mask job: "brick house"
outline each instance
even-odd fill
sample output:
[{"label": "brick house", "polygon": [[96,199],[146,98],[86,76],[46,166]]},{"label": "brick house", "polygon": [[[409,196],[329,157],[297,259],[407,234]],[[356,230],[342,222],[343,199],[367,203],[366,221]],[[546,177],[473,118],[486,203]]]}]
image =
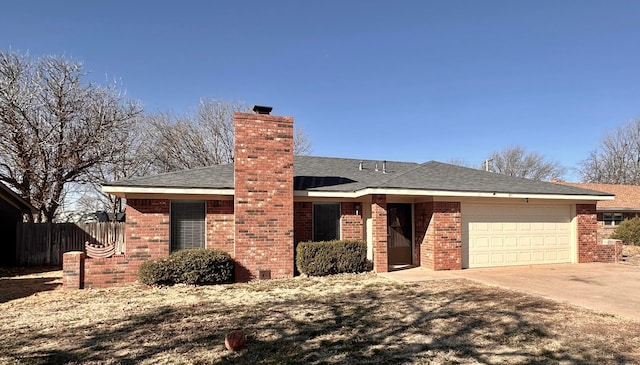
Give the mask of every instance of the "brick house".
[{"label": "brick house", "polygon": [[[435,271],[492,266],[605,261],[613,261],[617,251],[612,247],[603,245],[596,239],[596,202],[614,198],[610,194],[574,187],[523,179],[431,161],[422,163],[365,160],[303,156],[293,156],[293,118],[270,115],[257,106],[257,114],[235,113],[235,148],[234,163],[108,183],[103,186],[104,191],[127,199],[126,255],[106,259],[86,260],[82,279],[72,278],[70,285],[104,286],[135,280],[135,273],[141,261],[168,255],[171,251],[193,247],[218,248],[230,253],[236,259],[236,280],[290,277],[294,275],[294,248],[296,243],[309,240],[362,239],[368,243],[368,255],[377,273],[405,266],[421,266]],[[68,266],[79,267],[79,258],[70,256]]]},{"label": "brick house", "polygon": [[554,180],[554,183],[581,188],[595,190],[609,193],[616,196],[613,200],[606,200],[598,201],[596,205],[596,209],[598,225],[598,237],[600,240],[609,238],[614,229],[624,220],[640,216],[640,186],[630,185],[607,184],[585,183],[574,183]]}]

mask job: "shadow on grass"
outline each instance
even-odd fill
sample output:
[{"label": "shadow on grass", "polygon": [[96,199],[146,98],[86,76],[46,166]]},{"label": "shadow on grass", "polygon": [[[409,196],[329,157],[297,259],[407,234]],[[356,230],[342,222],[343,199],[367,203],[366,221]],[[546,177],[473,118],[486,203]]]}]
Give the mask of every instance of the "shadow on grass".
[{"label": "shadow on grass", "polygon": [[59,265],[46,265],[44,266],[34,266],[30,267],[18,266],[0,266],[0,278],[9,277],[13,277],[25,275],[45,273],[62,270],[62,267]]},{"label": "shadow on grass", "polygon": [[0,278],[0,304],[8,302],[12,300],[18,299],[30,296],[37,293],[53,290],[61,286],[61,282],[54,282],[60,278],[52,277],[42,277],[8,278]]},{"label": "shadow on grass", "polygon": [[[506,292],[470,286],[466,289],[424,292],[419,288],[408,286],[395,286],[398,295],[389,295],[378,288],[363,288],[349,292],[323,296],[303,295],[297,300],[283,300],[274,295],[271,301],[231,308],[204,301],[198,305],[162,306],[124,319],[78,327],[63,334],[34,333],[13,344],[15,348],[28,347],[33,340],[54,341],[62,335],[75,345],[65,350],[36,351],[20,358],[25,364],[104,363],[132,364],[144,361],[205,364],[372,364],[453,363],[508,363],[531,364],[566,363],[577,364],[616,363],[633,363],[634,359],[617,354],[604,344],[563,342],[542,322],[529,318],[543,318],[559,309],[557,303],[512,293],[506,298],[495,298]],[[247,347],[237,353],[224,350],[223,339],[228,330],[242,328],[248,336]],[[545,346],[553,342],[553,347]]]}]

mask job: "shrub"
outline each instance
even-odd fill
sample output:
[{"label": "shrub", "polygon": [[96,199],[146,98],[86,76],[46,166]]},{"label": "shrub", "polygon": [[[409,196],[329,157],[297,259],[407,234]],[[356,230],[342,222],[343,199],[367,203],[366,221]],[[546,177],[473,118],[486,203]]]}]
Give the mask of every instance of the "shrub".
[{"label": "shrub", "polygon": [[298,244],[296,251],[296,265],[299,272],[312,276],[321,276],[342,273],[353,273],[366,271],[367,263],[366,258],[367,246],[365,241],[326,241],[324,242],[302,242]]},{"label": "shrub", "polygon": [[142,264],[138,274],[139,281],[148,285],[168,285],[177,283],[194,284],[213,284],[227,282],[231,281],[233,277],[233,262],[229,254],[220,250],[202,249],[186,249],[171,254],[169,258],[166,258],[148,261]]},{"label": "shrub", "polygon": [[635,245],[640,245],[640,217],[634,217],[634,218],[625,220],[621,222],[619,226],[617,226],[609,238],[618,239],[622,240],[624,244]]},{"label": "shrub", "polygon": [[143,283],[149,285],[164,285],[173,284],[173,271],[171,263],[168,259],[159,259],[146,261],[141,265],[138,274],[138,280]]}]

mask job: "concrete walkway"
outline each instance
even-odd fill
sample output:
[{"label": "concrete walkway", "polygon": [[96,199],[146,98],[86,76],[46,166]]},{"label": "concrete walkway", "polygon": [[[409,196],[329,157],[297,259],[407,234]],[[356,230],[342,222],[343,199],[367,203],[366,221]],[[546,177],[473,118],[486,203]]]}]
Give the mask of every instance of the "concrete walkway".
[{"label": "concrete walkway", "polygon": [[421,268],[415,268],[387,273],[381,275],[395,280],[408,282],[419,281],[454,279],[466,279],[504,288],[511,289],[584,307],[606,313],[628,317],[640,321],[640,267],[621,264],[590,263],[592,264],[572,264],[540,265],[449,271],[433,271]]}]

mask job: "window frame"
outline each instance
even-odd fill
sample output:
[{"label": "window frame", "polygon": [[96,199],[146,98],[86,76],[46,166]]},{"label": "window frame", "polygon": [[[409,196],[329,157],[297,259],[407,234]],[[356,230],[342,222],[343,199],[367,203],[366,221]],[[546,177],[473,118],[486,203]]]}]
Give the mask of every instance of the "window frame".
[{"label": "window frame", "polygon": [[[170,252],[176,252],[184,249],[201,248],[206,248],[207,244],[206,207],[207,205],[205,200],[171,200],[170,203],[169,232],[169,244]],[[201,212],[198,218],[202,220],[198,222],[202,225],[198,228],[201,230],[200,245],[195,245],[191,244],[187,245],[181,241],[185,238],[176,236],[185,233],[176,231],[180,230],[175,226],[177,222],[175,220],[178,213],[177,208],[179,208],[180,204],[197,204],[201,205]]]},{"label": "window frame", "polygon": [[[342,205],[338,202],[314,202],[312,205],[312,240],[317,242],[318,241],[322,241],[341,240],[341,218],[342,214],[341,211]],[[323,237],[318,237],[317,226],[319,217],[317,217],[318,211],[317,213],[316,208],[321,206],[333,206],[337,207],[335,221],[336,219],[335,229],[336,231],[335,238],[329,239],[325,239],[330,235],[323,235]]]},{"label": "window frame", "polygon": [[610,213],[603,213],[603,222],[604,226],[609,226],[613,227],[617,226],[624,220],[624,216],[623,213],[620,213],[612,212]]}]

